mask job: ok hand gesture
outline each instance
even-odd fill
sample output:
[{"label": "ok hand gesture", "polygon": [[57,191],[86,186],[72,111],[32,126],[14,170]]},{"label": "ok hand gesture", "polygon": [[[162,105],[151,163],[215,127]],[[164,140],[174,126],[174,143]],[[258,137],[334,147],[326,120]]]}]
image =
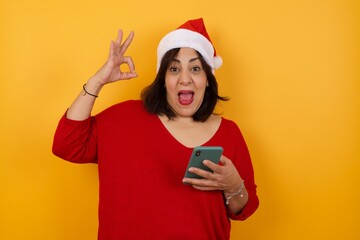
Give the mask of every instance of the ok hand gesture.
[{"label": "ok hand gesture", "polygon": [[[122,30],[119,30],[117,38],[115,42],[111,40],[110,50],[108,58],[106,62],[98,71],[94,77],[99,80],[100,85],[104,85],[110,83],[121,80],[126,80],[131,79],[137,77],[135,70],[135,66],[131,57],[129,56],[124,56],[125,53],[131,42],[134,37],[134,32],[131,32],[124,42],[122,43],[123,34]],[[129,71],[127,72],[122,71],[120,67],[123,64],[128,65]]]}]

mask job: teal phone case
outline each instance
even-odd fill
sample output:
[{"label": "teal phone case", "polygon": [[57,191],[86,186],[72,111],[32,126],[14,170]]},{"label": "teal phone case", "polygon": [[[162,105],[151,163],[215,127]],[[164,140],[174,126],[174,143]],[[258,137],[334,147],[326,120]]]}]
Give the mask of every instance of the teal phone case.
[{"label": "teal phone case", "polygon": [[188,178],[198,178],[198,179],[203,178],[195,174],[188,171],[189,167],[194,167],[206,170],[207,171],[212,171],[202,163],[205,160],[209,160],[217,164],[219,163],[220,159],[221,156],[223,152],[223,148],[219,146],[200,146],[194,148],[187,168],[185,173],[185,177]]}]

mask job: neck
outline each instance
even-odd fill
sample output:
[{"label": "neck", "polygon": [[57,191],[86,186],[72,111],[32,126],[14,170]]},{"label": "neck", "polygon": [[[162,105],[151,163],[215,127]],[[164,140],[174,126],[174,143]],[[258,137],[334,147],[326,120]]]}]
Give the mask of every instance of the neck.
[{"label": "neck", "polygon": [[191,116],[188,117],[184,116],[175,116],[177,117],[170,119],[166,117],[168,116],[162,115],[163,116],[158,116],[165,121],[171,123],[189,124],[193,124],[198,122],[195,122]]}]

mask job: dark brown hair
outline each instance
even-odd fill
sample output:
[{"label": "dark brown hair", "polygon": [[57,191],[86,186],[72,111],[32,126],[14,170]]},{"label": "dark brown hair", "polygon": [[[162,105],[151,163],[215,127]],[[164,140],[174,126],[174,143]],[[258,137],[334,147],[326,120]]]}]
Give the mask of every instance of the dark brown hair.
[{"label": "dark brown hair", "polygon": [[[141,93],[141,97],[148,112],[160,115],[166,115],[170,119],[176,118],[176,113],[172,109],[167,100],[165,84],[165,78],[166,72],[170,64],[179,52],[180,48],[175,48],[167,52],[162,59],[161,64],[155,79],[151,84],[143,89]],[[213,112],[219,100],[226,101],[229,99],[227,97],[223,97],[218,95],[218,85],[215,77],[210,66],[206,62],[199,52],[196,51],[207,77],[208,85],[205,91],[204,98],[200,107],[194,115],[192,116],[194,121],[205,122]]]}]

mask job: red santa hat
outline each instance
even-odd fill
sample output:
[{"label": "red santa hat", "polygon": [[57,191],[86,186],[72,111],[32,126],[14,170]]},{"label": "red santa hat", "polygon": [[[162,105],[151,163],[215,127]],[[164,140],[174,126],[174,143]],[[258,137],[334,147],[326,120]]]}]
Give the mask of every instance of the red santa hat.
[{"label": "red santa hat", "polygon": [[166,52],[172,49],[177,48],[189,47],[199,52],[207,63],[209,64],[213,72],[221,66],[223,62],[221,57],[217,55],[214,47],[206,30],[203,19],[199,17],[199,19],[190,20],[186,22],[175,30],[169,33],[163,37],[158,46],[157,53],[157,72],[160,67],[161,61]]}]

